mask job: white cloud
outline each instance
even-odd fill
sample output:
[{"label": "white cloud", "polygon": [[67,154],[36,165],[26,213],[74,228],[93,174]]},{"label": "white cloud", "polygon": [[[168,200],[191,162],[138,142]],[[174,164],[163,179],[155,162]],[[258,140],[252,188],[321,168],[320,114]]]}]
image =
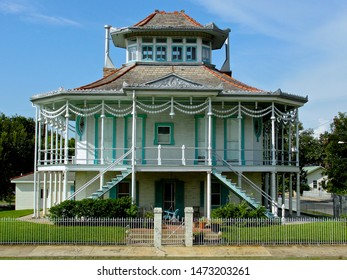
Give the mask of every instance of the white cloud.
[{"label": "white cloud", "polygon": [[[269,75],[263,83],[277,85],[287,92],[310,97],[308,102],[303,109],[302,119],[305,128],[317,128],[315,133],[321,133],[329,128],[329,124],[322,125],[335,117],[338,111],[345,112],[347,108],[346,94],[347,80],[347,2],[336,0],[327,1],[305,0],[264,0],[260,1],[246,0],[192,0],[196,4],[201,5],[219,18],[230,24],[232,30],[234,25],[240,33],[253,33],[259,36],[264,36],[269,43],[274,38],[273,44],[276,44],[276,53],[271,48],[271,57],[274,62],[280,61],[284,67],[279,70],[273,69],[273,75]],[[256,45],[257,41],[253,41],[252,36],[247,36],[248,44]],[[268,65],[269,61],[260,60],[256,62]],[[247,73],[255,77],[259,77],[258,73]]]},{"label": "white cloud", "polygon": [[30,5],[25,1],[2,1],[0,4],[0,13],[5,14],[10,14],[18,16],[23,20],[34,22],[54,25],[71,26],[77,26],[81,25],[78,22],[59,16],[46,15],[42,13],[34,6],[32,4]]}]

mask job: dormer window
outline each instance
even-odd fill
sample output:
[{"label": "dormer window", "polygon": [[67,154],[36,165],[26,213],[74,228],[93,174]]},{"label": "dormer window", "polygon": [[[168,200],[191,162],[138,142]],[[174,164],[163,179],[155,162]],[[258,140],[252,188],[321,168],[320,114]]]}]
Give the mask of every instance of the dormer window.
[{"label": "dormer window", "polygon": [[196,47],[194,46],[187,46],[186,49],[186,61],[196,61]]},{"label": "dormer window", "polygon": [[166,46],[157,46],[156,49],[156,60],[159,61],[166,61]]},{"label": "dormer window", "polygon": [[143,46],[142,49],[142,59],[145,60],[153,60],[153,46]]}]

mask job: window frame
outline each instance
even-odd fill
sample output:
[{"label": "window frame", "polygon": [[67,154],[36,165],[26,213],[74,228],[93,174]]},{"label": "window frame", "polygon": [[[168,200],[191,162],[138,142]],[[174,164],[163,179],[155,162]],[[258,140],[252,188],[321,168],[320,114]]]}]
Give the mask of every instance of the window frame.
[{"label": "window frame", "polygon": [[[182,62],[184,58],[184,49],[183,45],[172,45],[171,58],[172,61],[175,62]],[[180,52],[181,59],[179,59],[175,58],[174,52],[174,48],[180,48],[181,50],[181,54]],[[176,51],[178,51],[177,49]]]},{"label": "window frame", "polygon": [[[167,45],[156,45],[155,48],[155,60],[158,61],[167,61]],[[165,49],[165,58],[163,59],[164,58],[160,58],[158,59],[157,51],[158,53],[158,48],[161,48],[160,52],[161,51],[162,53],[164,47]],[[161,57],[163,56],[161,55],[160,55]]]},{"label": "window frame", "polygon": [[[174,137],[174,124],[172,123],[155,123],[154,134],[154,145],[173,145],[175,144]],[[169,127],[170,129],[169,137],[169,141],[167,142],[161,142],[159,139],[159,133],[158,129],[161,127]]]},{"label": "window frame", "polygon": [[[145,61],[154,61],[154,45],[152,44],[148,45],[142,45],[142,52],[141,50],[142,60]],[[144,58],[144,50],[145,48],[152,48],[152,58]],[[147,49],[147,53],[149,50]]]},{"label": "window frame", "polygon": [[[190,61],[191,62],[193,61],[197,61],[197,46],[195,45],[187,45],[186,47],[186,51],[185,55],[186,61]],[[194,60],[192,57],[192,59],[188,59],[188,48],[194,48],[195,50],[195,56]],[[193,53],[192,49],[190,52]],[[191,56],[193,56],[192,54]]]}]

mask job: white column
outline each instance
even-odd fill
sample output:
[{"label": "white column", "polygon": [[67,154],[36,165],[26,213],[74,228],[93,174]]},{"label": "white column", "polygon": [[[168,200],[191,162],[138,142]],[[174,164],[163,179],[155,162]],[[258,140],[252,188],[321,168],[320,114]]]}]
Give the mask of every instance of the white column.
[{"label": "white column", "polygon": [[297,174],[297,178],[296,182],[297,180],[296,191],[296,206],[297,216],[300,216],[301,215],[300,202],[300,172],[298,172]]},{"label": "white column", "polygon": [[56,205],[57,203],[57,174],[58,173],[54,172],[54,194],[53,201],[53,205]]},{"label": "white column", "polygon": [[271,130],[271,140],[272,158],[272,165],[276,165],[276,157],[275,140],[275,116],[274,107],[274,103],[272,103],[272,110],[271,123],[272,127]]},{"label": "white column", "polygon": [[69,130],[69,103],[67,99],[66,104],[65,125],[65,143],[64,160],[64,164],[68,164],[68,148]]},{"label": "white column", "polygon": [[49,209],[52,205],[52,195],[53,191],[52,176],[52,172],[49,172],[49,182],[48,197],[48,201],[47,201]]},{"label": "white column", "polygon": [[37,166],[38,158],[40,158],[40,150],[41,124],[41,119],[39,116],[39,110],[37,106],[36,107],[35,130],[35,143],[34,164],[34,195],[33,199],[34,203],[33,207],[34,209],[33,217],[38,217],[39,215],[38,210],[39,212],[38,202],[37,204],[38,198],[38,194],[40,187],[39,181],[37,181],[38,172],[37,170]]},{"label": "white column", "polygon": [[[271,196],[272,202],[275,202],[276,200],[276,174],[277,173],[273,172],[271,174]],[[277,215],[277,210],[274,204],[273,203],[271,204],[272,208],[272,213],[276,215],[275,216]]]},{"label": "white column", "polygon": [[68,177],[68,171],[64,171],[64,179],[63,188],[62,197],[62,201],[65,201],[67,197],[67,193]]},{"label": "white column", "polygon": [[211,217],[211,173],[209,170],[207,173],[207,185],[206,200],[206,204],[207,210],[206,215],[207,219],[210,219]]},{"label": "white column", "polygon": [[209,102],[208,111],[208,165],[212,165],[212,153],[211,155],[212,149],[212,113],[212,108],[211,97],[209,97],[208,102]]},{"label": "white column", "polygon": [[105,119],[104,104],[104,100],[102,100],[102,112],[100,117],[101,119],[101,135],[100,152],[100,163],[103,164],[104,164],[104,127]]},{"label": "white column", "polygon": [[47,176],[46,172],[43,172],[43,215],[46,215],[47,211]]},{"label": "white column", "polygon": [[296,118],[296,122],[295,120],[296,124],[296,166],[299,166],[299,141],[300,137],[299,136],[299,112],[297,108],[296,111],[297,109]]},{"label": "white column", "polygon": [[136,174],[135,170],[136,162],[136,98],[135,89],[133,92],[133,101],[132,120],[132,173],[131,190],[131,194],[133,203],[136,204]]},{"label": "white column", "polygon": [[289,167],[291,165],[292,157],[292,126],[290,121],[288,124],[288,163]]},{"label": "white column", "polygon": [[51,136],[50,151],[50,164],[53,164],[54,160],[54,130],[53,121],[51,121]]},{"label": "white column", "polygon": [[241,102],[239,102],[238,107],[238,125],[239,143],[238,147],[239,151],[239,165],[242,165],[242,121],[241,106]]},{"label": "white column", "polygon": [[58,177],[58,203],[61,203],[62,199],[62,172],[59,172]]},{"label": "white column", "polygon": [[60,152],[60,156],[59,161],[61,163],[63,163],[63,130],[61,127],[60,132],[60,150],[59,148]]},{"label": "white column", "polygon": [[44,161],[44,165],[47,165],[48,157],[48,123],[46,118],[45,123],[45,143],[44,148],[45,146]]},{"label": "white column", "polygon": [[292,177],[292,173],[290,173],[289,176],[289,216],[291,217],[293,213],[293,203],[292,199],[293,195]]},{"label": "white column", "polygon": [[58,128],[56,125],[55,129],[56,137],[56,141],[55,146],[56,144],[55,151],[55,163],[57,164],[59,161],[59,137]]}]

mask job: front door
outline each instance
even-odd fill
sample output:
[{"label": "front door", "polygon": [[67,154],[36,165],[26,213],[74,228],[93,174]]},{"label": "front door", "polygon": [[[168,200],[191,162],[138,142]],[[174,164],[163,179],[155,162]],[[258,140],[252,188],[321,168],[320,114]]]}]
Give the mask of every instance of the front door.
[{"label": "front door", "polygon": [[184,182],[177,180],[168,180],[164,179],[159,181],[155,182],[155,207],[160,207],[163,211],[167,210],[174,211],[179,208],[179,214],[178,212],[179,217],[184,217]]}]

